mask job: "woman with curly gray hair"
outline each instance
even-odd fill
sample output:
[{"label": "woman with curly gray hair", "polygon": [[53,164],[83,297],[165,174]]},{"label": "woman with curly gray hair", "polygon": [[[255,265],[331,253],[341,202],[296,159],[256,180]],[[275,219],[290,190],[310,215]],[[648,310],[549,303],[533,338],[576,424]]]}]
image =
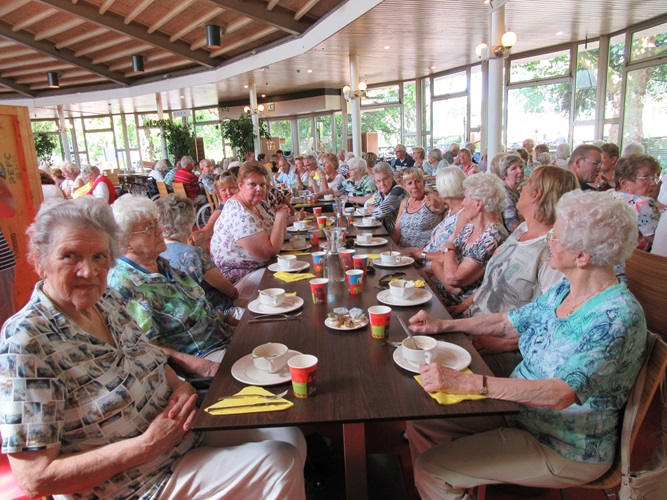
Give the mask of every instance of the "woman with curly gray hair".
[{"label": "woman with curly gray hair", "polygon": [[73,192],[82,187],[86,182],[81,173],[79,166],[72,162],[65,162],[62,166],[62,172],[66,178],[61,187],[67,198],[72,198]]},{"label": "woman with curly gray hair", "polygon": [[621,414],[642,364],[646,342],[646,323],[641,306],[624,284],[616,279],[614,266],[623,262],[632,254],[636,243],[637,220],[630,207],[606,194],[576,190],[563,195],[557,206],[557,218],[548,240],[551,251],[550,265],[564,274],[566,278],[541,297],[513,311],[459,320],[440,320],[422,311],[410,319],[411,329],[420,333],[465,332],[474,336],[487,335],[502,338],[518,338],[523,360],[508,378],[463,374],[435,363],[419,368],[424,390],[461,394],[484,394],[490,398],[518,402],[519,414],[505,419],[480,419],[454,429],[451,422],[437,421],[408,423],[408,434],[415,467],[415,482],[423,498],[461,498],[465,489],[482,484],[511,482],[519,485],[565,488],[590,482],[604,474],[612,464],[620,432]]},{"label": "woman with curly gray hair", "polygon": [[499,220],[500,213],[505,197],[505,191],[502,183],[498,177],[492,174],[473,174],[464,181],[465,195],[462,203],[463,209],[461,216],[469,221],[459,232],[454,241],[444,242],[441,247],[441,256],[433,260],[431,269],[437,280],[436,287],[443,301],[450,306],[458,304],[473,292],[475,288],[481,284],[486,265],[498,246],[508,237],[508,232]]},{"label": "woman with curly gray hair", "polygon": [[521,218],[518,210],[516,206],[520,195],[520,187],[524,178],[524,163],[522,157],[516,154],[508,154],[501,158],[499,166],[500,176],[503,181],[505,192],[505,197],[502,208],[502,214],[503,222],[508,232],[512,233],[521,222]]},{"label": "woman with curly gray hair", "polygon": [[109,178],[103,175],[97,166],[89,165],[85,165],[82,169],[82,174],[92,186],[87,194],[105,201],[110,205],[114,203],[118,197],[115,187]]}]

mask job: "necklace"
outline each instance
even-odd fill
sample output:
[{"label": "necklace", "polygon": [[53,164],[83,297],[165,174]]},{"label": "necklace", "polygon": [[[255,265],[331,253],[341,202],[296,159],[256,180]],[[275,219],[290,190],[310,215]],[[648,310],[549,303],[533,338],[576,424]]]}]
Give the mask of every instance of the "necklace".
[{"label": "necklace", "polygon": [[619,283],[616,279],[606,284],[587,296],[582,300],[576,303],[569,310],[566,314],[567,318],[577,309],[587,301],[594,296],[604,291],[610,287]]},{"label": "necklace", "polygon": [[[105,330],[107,338],[106,342],[116,347],[115,341],[101,312],[97,304],[94,307],[94,309]],[[69,316],[54,300],[48,293],[42,285],[42,291],[52,304],[54,308],[66,318],[70,321],[78,325],[78,323]]]}]

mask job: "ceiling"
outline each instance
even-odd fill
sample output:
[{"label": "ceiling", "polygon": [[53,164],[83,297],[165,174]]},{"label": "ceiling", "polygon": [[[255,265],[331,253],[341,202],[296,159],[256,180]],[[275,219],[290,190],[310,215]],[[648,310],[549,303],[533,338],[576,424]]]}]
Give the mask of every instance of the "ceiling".
[{"label": "ceiling", "polygon": [[[359,54],[360,77],[370,85],[420,77],[476,62],[474,48],[488,37],[489,7],[479,0],[1,0],[0,5],[0,103],[29,106],[32,117],[55,117],[56,105],[62,105],[67,115],[94,114],[112,112],[155,111],[158,93],[166,110],[213,106],[219,102],[249,98],[246,85],[255,82],[258,93],[269,96],[319,88],[340,88],[349,82],[349,53]],[[506,6],[506,27],[519,35],[512,54],[598,37],[659,16],[667,17],[667,0],[508,0]],[[223,27],[220,49],[206,47],[205,27],[208,23]],[[47,71],[59,73],[61,89],[47,89]],[[133,72],[131,56],[137,54],[145,57],[145,72]]]}]

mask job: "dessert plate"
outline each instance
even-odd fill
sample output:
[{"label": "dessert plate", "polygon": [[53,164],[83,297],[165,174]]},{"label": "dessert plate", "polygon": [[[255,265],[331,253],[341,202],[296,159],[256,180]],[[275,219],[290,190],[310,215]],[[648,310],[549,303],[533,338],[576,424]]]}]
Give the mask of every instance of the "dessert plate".
[{"label": "dessert plate", "polygon": [[248,304],[248,309],[252,312],[258,314],[266,314],[287,313],[296,310],[304,304],[304,300],[297,296],[291,296],[287,295],[280,306],[274,307],[265,305],[260,302],[260,299],[255,299]]},{"label": "dessert plate", "polygon": [[416,288],[410,298],[399,298],[391,294],[391,290],[383,290],[377,294],[377,300],[382,303],[392,306],[414,306],[423,304],[432,299],[432,292],[422,288]]}]

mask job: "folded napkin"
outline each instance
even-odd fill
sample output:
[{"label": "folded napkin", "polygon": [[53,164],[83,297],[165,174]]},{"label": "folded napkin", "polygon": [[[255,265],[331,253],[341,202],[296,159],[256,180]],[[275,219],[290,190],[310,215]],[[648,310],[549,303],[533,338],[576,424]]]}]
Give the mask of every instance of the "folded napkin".
[{"label": "folded napkin", "polygon": [[[285,403],[280,405],[252,406],[267,402],[265,398],[251,396],[256,395],[273,396],[272,393],[260,387],[252,386],[248,386],[234,395],[239,395],[250,394],[249,396],[241,398],[233,398],[220,401],[206,408],[205,411],[212,415],[226,415],[261,412],[268,412],[285,410],[290,408],[295,404],[283,398],[268,401],[272,403]],[[235,408],[239,406],[248,406],[248,408]],[[227,407],[236,407],[232,409],[224,409]]]},{"label": "folded napkin", "polygon": [[[425,281],[421,280],[416,280],[412,281],[415,285],[416,288],[424,288],[425,286]],[[395,278],[390,281],[389,284],[393,283],[392,282],[398,281],[400,280]],[[412,280],[407,280],[410,281]]]},{"label": "folded napkin", "polygon": [[[452,394],[441,392],[435,392],[433,393],[429,393],[430,396],[441,404],[445,405],[458,403],[462,401],[469,400],[475,400],[482,399],[486,398],[486,396],[475,394]],[[421,380],[419,375],[415,375],[414,377],[421,386],[423,387]],[[464,373],[472,374],[472,370],[467,369],[460,371]]]},{"label": "folded napkin", "polygon": [[[295,296],[298,294],[295,292],[287,292],[286,291],[285,296]],[[257,299],[260,299],[261,297],[261,295],[258,295]],[[287,274],[289,274],[288,272]]]},{"label": "folded napkin", "polygon": [[[279,271],[274,274],[274,277],[283,281],[289,283],[306,279],[312,279],[316,277],[313,273],[292,273]],[[293,294],[296,295],[296,293]]]},{"label": "folded napkin", "polygon": [[287,255],[304,256],[308,256],[311,254],[308,252],[290,251],[288,252],[281,252],[281,255]]}]

